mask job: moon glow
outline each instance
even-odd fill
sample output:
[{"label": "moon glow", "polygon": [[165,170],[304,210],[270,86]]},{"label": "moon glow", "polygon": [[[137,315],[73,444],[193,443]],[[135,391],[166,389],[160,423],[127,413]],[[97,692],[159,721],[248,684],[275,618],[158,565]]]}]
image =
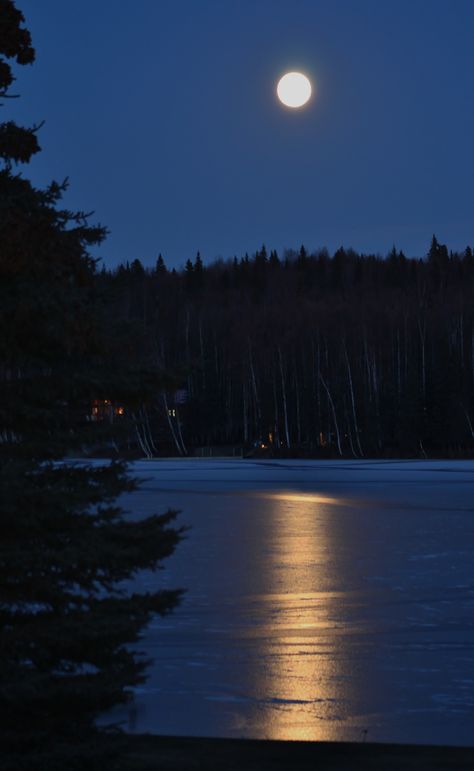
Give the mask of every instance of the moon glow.
[{"label": "moon glow", "polygon": [[300,72],[291,71],[285,74],[279,81],[277,87],[277,95],[280,101],[286,106],[293,109],[299,108],[306,104],[310,98],[312,93],[312,86],[307,76]]}]

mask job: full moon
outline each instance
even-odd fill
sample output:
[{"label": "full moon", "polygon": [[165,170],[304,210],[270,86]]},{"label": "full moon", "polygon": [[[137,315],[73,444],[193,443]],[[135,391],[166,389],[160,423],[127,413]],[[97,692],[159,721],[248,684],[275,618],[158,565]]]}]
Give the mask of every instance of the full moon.
[{"label": "full moon", "polygon": [[299,108],[306,104],[310,98],[312,93],[312,87],[309,79],[303,73],[293,71],[285,74],[279,81],[277,87],[277,94],[280,101],[286,106],[292,108]]}]

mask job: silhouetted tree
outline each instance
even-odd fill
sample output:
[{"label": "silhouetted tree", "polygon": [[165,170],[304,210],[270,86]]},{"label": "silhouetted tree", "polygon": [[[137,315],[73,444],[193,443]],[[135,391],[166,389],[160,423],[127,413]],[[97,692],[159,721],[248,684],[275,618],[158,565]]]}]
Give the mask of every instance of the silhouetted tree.
[{"label": "silhouetted tree", "polygon": [[[123,592],[123,581],[142,569],[155,569],[160,560],[172,552],[181,535],[171,526],[175,512],[149,517],[133,524],[125,520],[115,498],[137,487],[121,462],[97,467],[63,462],[63,455],[97,441],[99,425],[90,420],[92,400],[102,394],[137,397],[143,387],[117,363],[103,328],[103,312],[97,296],[95,263],[87,249],[104,238],[104,228],[89,226],[85,215],[59,208],[65,186],[54,183],[42,191],[12,168],[39,150],[35,127],[27,130],[9,122],[0,125],[0,153],[5,165],[0,171],[0,474],[2,494],[0,500],[0,680],[2,769],[54,769],[103,767],[94,723],[99,714],[130,697],[130,688],[144,679],[145,662],[130,648],[153,613],[167,613],[178,601],[178,592],[157,590],[149,595]],[[7,99],[12,77],[9,59],[25,65],[35,59],[23,16],[11,0],[0,0],[0,93]]]},{"label": "silhouetted tree", "polygon": [[155,268],[155,272],[158,274],[162,274],[167,272],[166,266],[163,258],[160,252],[157,259]]}]

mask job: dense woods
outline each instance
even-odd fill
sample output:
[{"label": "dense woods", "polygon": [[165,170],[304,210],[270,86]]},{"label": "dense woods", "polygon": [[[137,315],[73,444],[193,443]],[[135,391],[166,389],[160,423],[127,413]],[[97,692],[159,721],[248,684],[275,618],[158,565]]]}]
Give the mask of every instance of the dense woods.
[{"label": "dense woods", "polygon": [[175,374],[178,399],[174,404],[172,391],[160,392],[132,414],[136,450],[142,454],[189,453],[206,446],[241,446],[248,452],[326,456],[410,456],[471,454],[474,446],[474,260],[471,248],[455,254],[433,237],[424,259],[409,259],[395,248],[384,258],[339,248],[331,257],[325,249],[309,254],[305,248],[280,255],[263,247],[253,255],[204,266],[199,254],[180,271],[168,270],[160,254],[153,269],[145,269],[138,259],[110,272],[104,268],[97,278],[111,305],[111,317],[134,324],[134,342],[130,352],[144,363],[153,362]]}]

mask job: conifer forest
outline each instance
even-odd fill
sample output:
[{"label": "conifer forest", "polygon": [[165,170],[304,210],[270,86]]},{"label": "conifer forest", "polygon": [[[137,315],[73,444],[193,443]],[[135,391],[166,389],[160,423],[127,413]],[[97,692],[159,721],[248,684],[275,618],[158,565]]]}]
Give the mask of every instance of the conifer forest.
[{"label": "conifer forest", "polygon": [[246,453],[323,457],[334,456],[430,457],[471,455],[474,445],[474,257],[469,245],[462,253],[452,252],[433,235],[423,258],[408,258],[394,247],[387,256],[359,254],[341,247],[331,256],[324,248],[311,254],[303,247],[280,255],[263,247],[252,255],[203,266],[199,252],[194,260],[188,259],[183,270],[168,270],[160,254],[153,269],[145,268],[137,259],[114,270],[99,270],[95,280],[109,303],[110,317],[128,327],[131,337],[124,346],[123,355],[136,359],[135,366],[158,366],[174,378],[174,385],[152,395],[129,412],[128,444],[144,455],[186,454],[214,446],[240,446]]}]

